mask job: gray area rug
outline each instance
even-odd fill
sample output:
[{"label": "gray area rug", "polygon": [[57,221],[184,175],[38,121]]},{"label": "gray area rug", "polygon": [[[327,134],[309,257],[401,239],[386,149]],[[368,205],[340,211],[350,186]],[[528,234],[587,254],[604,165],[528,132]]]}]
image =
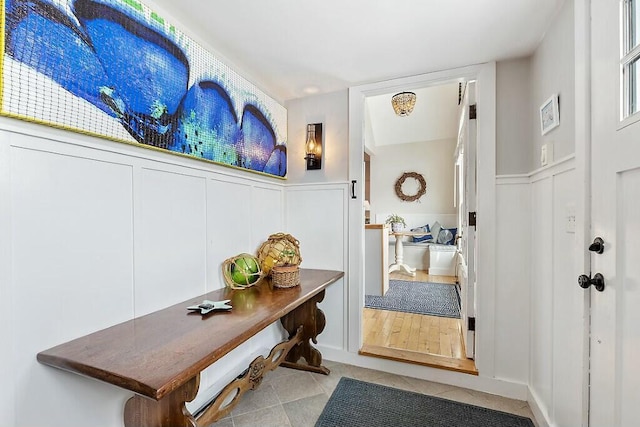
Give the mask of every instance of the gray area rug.
[{"label": "gray area rug", "polygon": [[387,427],[392,426],[415,427],[534,427],[533,422],[528,418],[503,412],[393,388],[342,377],[315,425],[317,427]]},{"label": "gray area rug", "polygon": [[454,318],[460,318],[460,309],[456,286],[447,284],[437,283],[394,280],[390,280],[388,292],[383,296],[365,295],[365,307],[370,308],[438,316]]}]

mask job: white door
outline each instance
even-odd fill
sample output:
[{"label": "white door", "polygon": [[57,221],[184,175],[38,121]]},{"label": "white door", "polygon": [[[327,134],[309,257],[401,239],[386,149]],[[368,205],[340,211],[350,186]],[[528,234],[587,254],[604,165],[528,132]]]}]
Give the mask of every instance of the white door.
[{"label": "white door", "polygon": [[[640,426],[638,411],[640,407],[640,160],[640,121],[633,122],[640,112],[624,120],[624,107],[628,103],[621,86],[621,55],[630,49],[621,49],[621,10],[628,5],[633,8],[636,1],[592,0],[591,5],[591,106],[592,110],[591,131],[591,197],[592,237],[601,236],[604,240],[604,253],[591,253],[592,274],[601,273],[605,281],[605,289],[600,293],[591,286],[590,399],[589,425],[594,427],[607,426]],[[638,67],[632,70],[634,94],[629,100],[639,102],[640,64],[638,60]],[[640,27],[636,26],[635,38],[640,40]],[[632,53],[640,50],[634,40]]]},{"label": "white door", "polygon": [[459,216],[458,225],[461,235],[459,242],[460,253],[463,259],[462,269],[459,273],[459,278],[461,290],[461,327],[467,358],[473,358],[475,353],[475,327],[469,329],[469,322],[475,322],[475,291],[476,277],[475,273],[476,257],[476,245],[475,226],[469,225],[469,212],[476,212],[476,118],[470,118],[470,106],[475,107],[475,82],[468,82],[463,99],[461,113],[458,140],[458,155],[456,161],[457,165],[459,188]]}]

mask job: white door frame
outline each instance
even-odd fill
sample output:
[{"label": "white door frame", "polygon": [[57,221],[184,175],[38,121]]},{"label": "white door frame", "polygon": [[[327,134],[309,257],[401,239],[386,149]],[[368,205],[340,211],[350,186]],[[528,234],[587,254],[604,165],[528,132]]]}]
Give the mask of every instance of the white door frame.
[{"label": "white door frame", "polygon": [[[575,91],[575,144],[576,174],[578,181],[584,183],[576,187],[576,207],[575,266],[578,274],[588,273],[590,266],[590,255],[586,248],[590,245],[591,226],[591,116],[591,0],[574,2],[574,35],[575,79],[574,83]],[[581,363],[583,372],[582,379],[582,416],[580,422],[581,427],[587,427],[589,422],[589,389],[590,303],[590,292],[586,290],[583,294],[583,351]]]},{"label": "white door frame", "polygon": [[475,318],[475,295],[476,279],[475,268],[476,262],[475,257],[476,249],[475,226],[469,225],[469,212],[476,212],[476,160],[477,156],[476,131],[476,120],[470,117],[470,106],[476,104],[475,93],[475,82],[468,82],[461,103],[462,109],[459,121],[458,146],[456,152],[456,164],[458,161],[461,150],[462,154],[462,165],[465,170],[460,178],[463,182],[460,203],[457,207],[459,219],[458,228],[458,234],[461,238],[459,248],[461,260],[457,263],[465,268],[460,268],[458,280],[460,287],[461,314],[460,318],[463,341],[467,358],[475,358],[475,330],[469,330],[469,318]]},{"label": "white door frame", "polygon": [[363,195],[364,109],[366,97],[397,91],[409,90],[461,79],[477,81],[478,123],[477,127],[478,161],[477,239],[482,242],[482,250],[478,252],[476,271],[478,284],[476,338],[477,342],[476,365],[483,376],[494,377],[494,361],[495,281],[496,187],[496,67],[495,62],[482,64],[358,86],[349,89],[349,180],[356,183],[353,189],[355,198],[350,198],[349,209],[348,333],[348,352],[357,353],[362,344],[362,324],[361,313],[364,302],[364,221]]}]

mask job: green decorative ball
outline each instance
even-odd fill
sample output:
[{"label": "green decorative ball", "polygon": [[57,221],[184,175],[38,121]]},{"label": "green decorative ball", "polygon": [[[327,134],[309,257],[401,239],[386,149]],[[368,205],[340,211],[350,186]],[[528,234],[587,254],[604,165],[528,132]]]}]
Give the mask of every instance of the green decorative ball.
[{"label": "green decorative ball", "polygon": [[231,265],[231,278],[236,284],[243,285],[248,285],[257,281],[260,276],[259,273],[260,269],[258,259],[252,256],[243,256],[236,259]]}]

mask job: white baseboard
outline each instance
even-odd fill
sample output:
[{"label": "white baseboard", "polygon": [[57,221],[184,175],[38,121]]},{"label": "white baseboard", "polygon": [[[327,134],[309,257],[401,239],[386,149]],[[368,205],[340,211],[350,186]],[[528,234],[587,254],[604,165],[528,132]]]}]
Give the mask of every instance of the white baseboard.
[{"label": "white baseboard", "polygon": [[539,404],[539,400],[533,392],[529,388],[528,393],[527,401],[534,416],[536,420],[538,427],[553,427],[547,418],[544,412]]}]

